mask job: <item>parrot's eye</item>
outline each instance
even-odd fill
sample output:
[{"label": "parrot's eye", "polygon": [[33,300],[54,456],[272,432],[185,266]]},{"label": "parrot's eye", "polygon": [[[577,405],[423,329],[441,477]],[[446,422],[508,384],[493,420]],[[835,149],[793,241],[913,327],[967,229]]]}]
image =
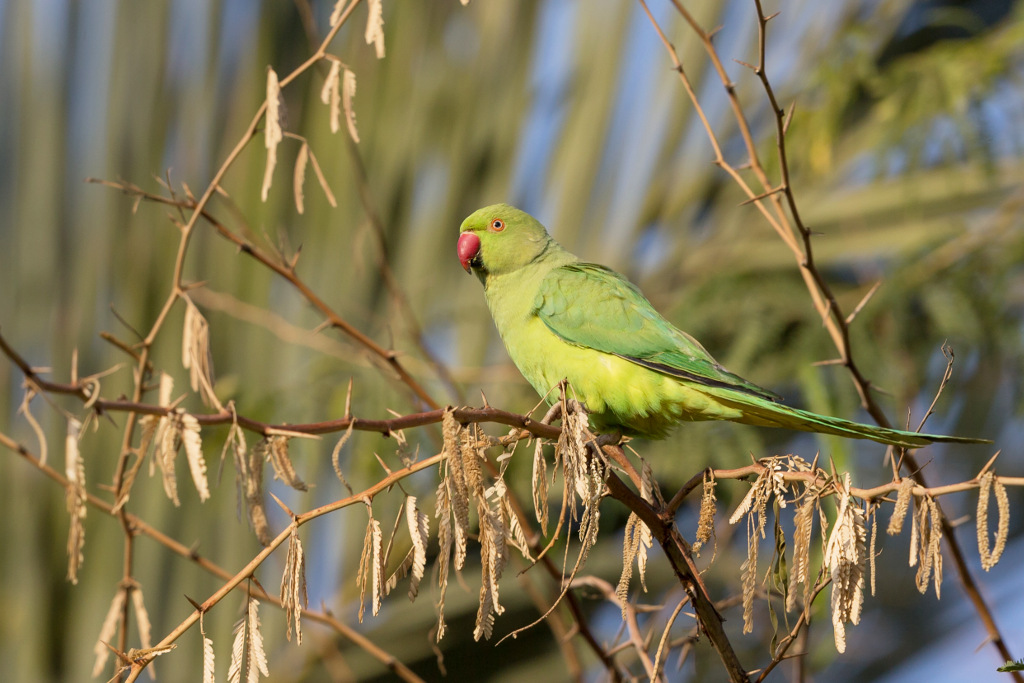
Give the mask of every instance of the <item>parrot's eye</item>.
[{"label": "parrot's eye", "polygon": [[504,230],[506,226],[504,222],[500,219],[494,219],[489,226],[491,231],[495,232],[499,232]]}]

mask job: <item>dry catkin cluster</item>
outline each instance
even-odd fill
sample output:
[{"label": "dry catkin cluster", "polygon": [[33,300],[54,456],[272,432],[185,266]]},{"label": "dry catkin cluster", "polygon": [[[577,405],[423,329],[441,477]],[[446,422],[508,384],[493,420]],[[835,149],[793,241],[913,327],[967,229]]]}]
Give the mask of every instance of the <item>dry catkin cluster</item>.
[{"label": "dry catkin cluster", "polygon": [[858,624],[864,601],[865,574],[868,562],[866,547],[865,513],[862,505],[849,494],[850,478],[848,472],[844,478],[837,502],[838,510],[836,520],[825,548],[824,563],[829,571],[832,581],[831,609],[836,649],[841,653],[846,649],[845,623]]},{"label": "dry catkin cluster", "polygon": [[[993,471],[989,470],[980,477],[979,496],[976,517],[979,553],[983,569],[988,572],[998,561],[1004,551],[1009,529],[1009,503],[1006,488],[995,476]],[[994,546],[990,547],[988,524],[988,510],[991,491],[994,491],[997,504],[998,516],[998,523]]]},{"label": "dry catkin cluster", "polygon": [[[864,589],[869,575],[873,594],[875,547],[879,499],[862,499],[854,495],[848,472],[840,481],[795,456],[776,457],[759,461],[758,476],[729,520],[732,525],[747,518],[747,557],[741,568],[745,632],[753,629],[753,608],[759,582],[757,570],[759,541],[764,538],[768,503],[774,500],[779,510],[791,502],[797,505],[793,518],[792,553],[784,595],[787,612],[796,609],[801,601],[805,606],[826,578],[832,583],[831,609],[837,651],[844,652],[846,644],[846,624],[858,624],[864,600]],[[895,482],[889,489],[896,494],[887,531],[891,535],[899,534],[906,519],[910,517],[909,566],[917,568],[915,584],[922,594],[931,584],[939,597],[943,574],[941,546],[943,537],[942,513],[934,496],[927,492],[916,494],[914,480],[908,477]],[[997,561],[1004,547],[1008,524],[1008,506],[1005,487],[990,470],[978,477],[979,498],[977,518],[979,550],[983,567],[988,569]],[[812,572],[811,555],[815,511],[819,513],[823,539],[822,572]],[[708,535],[705,511],[713,499],[713,479],[706,475],[697,538],[702,542]],[[994,546],[990,551],[988,525],[988,503],[993,490],[997,501],[999,522]],[[835,520],[830,525],[821,501],[829,496],[835,500]],[[786,547],[785,539],[776,537],[776,550]],[[775,523],[775,534],[784,534],[782,525]],[[871,515],[871,534],[868,538],[867,517]]]},{"label": "dry catkin cluster", "polygon": [[[482,438],[477,425],[460,426],[449,409],[443,418],[444,456],[441,482],[438,489],[436,516],[440,521],[439,540],[441,548],[439,582],[441,596],[438,606],[439,618],[437,638],[442,638],[445,632],[444,611],[444,597],[447,589],[450,549],[454,541],[454,569],[460,573],[465,564],[467,553],[467,539],[470,533],[470,508],[474,506],[478,521],[481,558],[481,586],[474,635],[475,639],[490,638],[495,616],[505,611],[499,600],[499,583],[508,559],[508,543],[521,544],[511,532],[510,512],[506,499],[506,491],[500,479],[492,486],[486,488],[482,465],[486,458],[485,449],[490,443]],[[522,545],[521,550],[528,556],[528,549]]]},{"label": "dry catkin cluster", "polygon": [[[471,518],[475,512],[481,559],[481,584],[474,639],[491,638],[495,616],[505,611],[499,599],[499,583],[509,558],[509,547],[517,549],[527,560],[534,561],[529,544],[513,505],[504,478],[512,454],[507,451],[498,458],[498,471],[492,475],[485,471],[486,449],[493,442],[483,435],[477,424],[462,425],[454,418],[453,409],[447,409],[442,420],[444,443],[440,483],[438,487],[435,515],[439,522],[438,584],[439,588],[437,639],[445,635],[444,605],[451,567],[460,572],[466,566],[467,540],[472,535]],[[586,413],[578,403],[563,398],[561,411],[563,427],[554,450],[554,472],[561,472],[563,484],[562,508],[551,542],[557,539],[567,522],[577,523],[580,549],[566,586],[585,561],[598,536],[600,515],[599,504],[606,492],[608,465],[597,449],[587,449],[593,438],[588,429]],[[537,521],[543,528],[549,524],[548,499],[548,467],[539,441],[533,452],[533,499]],[[650,547],[649,531],[645,543]]]}]

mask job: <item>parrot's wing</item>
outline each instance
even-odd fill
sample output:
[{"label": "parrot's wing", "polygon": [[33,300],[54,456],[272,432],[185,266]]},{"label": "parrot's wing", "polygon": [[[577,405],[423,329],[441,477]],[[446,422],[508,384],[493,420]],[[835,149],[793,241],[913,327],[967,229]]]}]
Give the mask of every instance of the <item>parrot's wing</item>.
[{"label": "parrot's wing", "polygon": [[618,273],[599,265],[586,263],[573,263],[553,269],[544,279],[534,302],[534,313],[557,335],[568,343],[615,355],[658,372],[710,387],[730,389],[776,401],[778,396],[726,370],[716,362],[697,340],[676,328],[659,314],[635,286]]}]

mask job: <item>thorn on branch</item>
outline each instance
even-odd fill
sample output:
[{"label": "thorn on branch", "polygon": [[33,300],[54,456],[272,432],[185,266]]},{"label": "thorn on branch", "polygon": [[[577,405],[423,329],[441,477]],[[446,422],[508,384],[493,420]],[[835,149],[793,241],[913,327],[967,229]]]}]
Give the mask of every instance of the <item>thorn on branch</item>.
[{"label": "thorn on branch", "polygon": [[295,513],[282,501],[272,492],[268,492],[269,494],[274,500],[285,512],[292,520],[296,519]]},{"label": "thorn on branch", "polygon": [[[100,338],[104,340],[123,351],[137,361],[140,359],[138,352],[133,349],[129,344],[120,340],[110,333],[104,331],[99,334]],[[151,364],[147,364],[149,367],[151,370]]]},{"label": "thorn on branch", "polygon": [[873,296],[880,287],[883,281],[878,280],[865,295],[853,310],[846,318],[846,324],[850,325],[858,314]]},{"label": "thorn on branch", "polygon": [[745,61],[733,58],[735,59],[732,60],[736,63],[748,68],[756,74],[759,75],[761,74],[761,68]]},{"label": "thorn on branch", "polygon": [[789,126],[792,121],[795,108],[795,101],[790,104],[788,111],[786,113],[782,128],[783,136],[787,135]]},{"label": "thorn on branch", "polygon": [[186,293],[189,291],[201,288],[208,284],[208,281],[204,280],[194,282],[181,285],[181,292]]},{"label": "thorn on branch", "polygon": [[125,666],[130,666],[132,663],[131,659],[128,658],[126,654],[122,652],[105,641],[101,641],[103,645],[107,647]]},{"label": "thorn on branch", "polygon": [[377,460],[388,476],[392,475],[393,473],[391,469],[387,465],[381,457],[375,452],[374,455]]},{"label": "thorn on branch", "polygon": [[131,332],[137,336],[140,342],[144,340],[145,336],[133,326],[117,311],[115,307],[111,304],[109,308],[114,317],[120,322]]},{"label": "thorn on branch", "polygon": [[778,193],[786,191],[789,187],[784,183],[777,187],[769,190],[759,195],[749,198],[741,203],[740,206],[743,206],[760,201]]},{"label": "thorn on branch", "polygon": [[995,453],[979,472],[976,477],[979,481],[983,475],[993,466],[995,461],[1001,453],[1001,449]]}]

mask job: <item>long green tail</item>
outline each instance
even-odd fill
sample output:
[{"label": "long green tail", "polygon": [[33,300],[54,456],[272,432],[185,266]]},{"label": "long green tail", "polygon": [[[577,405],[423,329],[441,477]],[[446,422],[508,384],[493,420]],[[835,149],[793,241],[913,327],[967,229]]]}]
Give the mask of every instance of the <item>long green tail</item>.
[{"label": "long green tail", "polygon": [[868,439],[879,443],[910,448],[918,448],[934,443],[992,443],[992,440],[965,437],[927,434],[868,425],[789,407],[760,398],[730,391],[728,395],[716,394],[716,399],[743,411],[744,417],[736,421],[747,424],[785,428],[803,431],[835,435],[849,438]]}]

